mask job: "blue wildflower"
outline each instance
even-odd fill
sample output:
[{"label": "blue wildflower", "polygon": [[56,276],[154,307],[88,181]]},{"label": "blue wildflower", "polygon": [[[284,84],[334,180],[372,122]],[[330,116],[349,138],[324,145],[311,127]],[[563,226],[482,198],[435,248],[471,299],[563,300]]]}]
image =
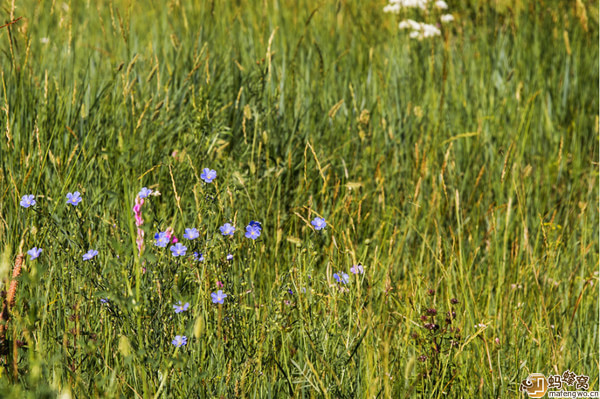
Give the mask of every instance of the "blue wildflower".
[{"label": "blue wildflower", "polygon": [[34,195],[24,195],[21,200],[20,203],[21,206],[25,208],[27,208],[36,204],[35,197]]},{"label": "blue wildflower", "polygon": [[66,197],[67,199],[67,204],[72,204],[70,205],[76,206],[80,203],[82,199],[79,192],[77,191],[73,192],[75,193],[68,193]]},{"label": "blue wildflower", "polygon": [[108,298],[101,298],[100,301],[102,304],[105,304],[109,302]]},{"label": "blue wildflower", "polygon": [[255,240],[261,235],[261,230],[259,227],[251,225],[246,226],[246,230],[245,237]]},{"label": "blue wildflower", "polygon": [[203,253],[194,252],[193,255],[194,259],[197,261],[201,262],[205,260]]},{"label": "blue wildflower", "polygon": [[356,265],[353,265],[350,269],[350,271],[354,274],[362,274],[364,273],[364,269],[362,265],[360,264]]},{"label": "blue wildflower", "polygon": [[204,168],[202,173],[201,175],[201,179],[205,181],[207,183],[212,183],[213,181],[217,176],[217,172],[214,170],[208,168]]},{"label": "blue wildflower", "polygon": [[187,248],[180,243],[176,243],[176,244],[170,247],[170,249],[172,252],[173,256],[177,257],[178,256],[183,256],[186,254]]},{"label": "blue wildflower", "polygon": [[216,304],[223,304],[224,300],[227,296],[222,290],[218,290],[215,294],[215,292],[211,293],[212,302]]},{"label": "blue wildflower", "polygon": [[88,252],[83,255],[83,260],[85,261],[89,260],[98,255],[98,251],[96,250],[90,249]]},{"label": "blue wildflower", "polygon": [[189,240],[193,240],[199,237],[199,233],[197,229],[195,228],[186,228],[183,237]]},{"label": "blue wildflower", "polygon": [[34,247],[26,252],[28,253],[26,254],[30,255],[30,260],[33,260],[39,257],[42,251],[42,249],[40,248]]},{"label": "blue wildflower", "polygon": [[190,305],[187,301],[185,304],[182,304],[182,301],[179,301],[178,304],[173,305],[173,306],[175,313],[180,313],[188,310],[188,309]]},{"label": "blue wildflower", "polygon": [[151,195],[153,191],[152,190],[147,188],[148,187],[143,187],[139,193],[138,192],[138,197],[142,199],[146,198],[150,195]]},{"label": "blue wildflower", "polygon": [[349,280],[349,275],[343,272],[338,272],[333,275],[334,279],[339,283],[348,284]]},{"label": "blue wildflower", "polygon": [[320,230],[326,227],[326,223],[325,219],[319,217],[315,217],[311,222],[312,225],[314,226],[315,230]]},{"label": "blue wildflower", "polygon": [[154,237],[156,241],[155,240],[155,245],[159,247],[166,247],[170,240],[166,232],[158,232],[160,233],[156,233]]},{"label": "blue wildflower", "polygon": [[234,233],[236,229],[235,228],[232,224],[228,223],[225,223],[224,225],[219,228],[222,234],[222,235],[226,236],[228,235],[232,236]]},{"label": "blue wildflower", "polygon": [[233,255],[232,254],[228,254],[226,257],[227,260],[231,260],[233,259]]},{"label": "blue wildflower", "polygon": [[262,230],[262,226],[260,222],[254,221],[250,221],[249,226],[253,226],[259,228],[257,229]]},{"label": "blue wildflower", "polygon": [[179,347],[178,348],[187,344],[187,337],[185,336],[176,335],[172,342],[172,343],[175,347]]}]

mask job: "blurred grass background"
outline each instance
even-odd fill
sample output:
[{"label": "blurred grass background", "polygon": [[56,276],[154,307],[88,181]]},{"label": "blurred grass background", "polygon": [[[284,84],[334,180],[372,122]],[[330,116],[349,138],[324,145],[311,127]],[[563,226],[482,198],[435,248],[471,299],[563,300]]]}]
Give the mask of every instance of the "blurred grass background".
[{"label": "blurred grass background", "polygon": [[[69,392],[75,397],[513,397],[528,373],[562,374],[566,369],[590,376],[590,390],[598,390],[598,4],[590,1],[448,2],[456,22],[443,27],[442,37],[415,42],[397,28],[399,16],[382,13],[385,2],[331,1],[162,1],[3,1],[2,24],[24,17],[0,32],[0,190],[0,274],[7,285],[16,255],[34,246],[45,248],[39,260],[26,262],[8,329],[0,386],[3,397],[50,397]],[[198,268],[153,252],[151,234],[171,225],[180,238],[184,227],[200,227],[208,253],[206,265]],[[460,328],[460,345],[438,355],[441,363],[433,363],[431,350],[442,341],[423,330],[420,318],[428,308],[457,312],[453,325]],[[138,259],[131,206],[142,185],[161,192],[147,204],[147,256]],[[218,226],[229,220],[237,222],[236,259],[230,268],[219,261],[230,248],[217,237]],[[361,262],[366,275],[352,276],[347,293],[337,290],[332,274]],[[218,275],[228,280],[229,302],[219,310],[208,300]],[[263,222],[263,239],[252,245],[240,235],[249,219]],[[204,166],[218,170],[217,186],[204,186],[198,176]],[[64,207],[64,195],[79,189],[85,201],[75,210]],[[174,317],[171,305],[180,298],[192,302],[191,314]],[[39,212],[19,207],[22,194],[36,194]],[[312,231],[309,221],[317,214],[329,222],[324,234]],[[90,246],[101,252],[93,267],[79,259]],[[169,342],[184,331],[190,343],[177,352]],[[154,266],[150,273],[139,274],[141,263]],[[98,302],[102,296],[111,299],[110,309]]]}]

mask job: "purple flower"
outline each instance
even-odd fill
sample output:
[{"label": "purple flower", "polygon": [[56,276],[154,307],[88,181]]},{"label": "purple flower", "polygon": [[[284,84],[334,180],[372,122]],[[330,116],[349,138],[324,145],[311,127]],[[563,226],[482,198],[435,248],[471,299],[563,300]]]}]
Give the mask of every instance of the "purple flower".
[{"label": "purple flower", "polygon": [[337,272],[339,273],[335,273],[333,276],[338,283],[348,284],[349,280],[349,275],[343,272]]},{"label": "purple flower", "polygon": [[257,229],[262,230],[262,226],[260,222],[254,221],[250,221],[249,226],[253,226],[259,228]]},{"label": "purple flower", "polygon": [[216,304],[223,304],[224,300],[227,296],[222,290],[218,290],[215,294],[215,292],[211,293],[212,302]]},{"label": "purple flower", "polygon": [[155,245],[159,247],[166,247],[170,240],[170,239],[169,235],[165,232],[158,232],[160,233],[156,233],[154,237],[156,241],[155,240]]},{"label": "purple flower", "polygon": [[224,225],[219,228],[222,234],[222,235],[226,236],[228,235],[232,236],[234,233],[236,229],[235,228],[232,224],[228,223],[225,223]]},{"label": "purple flower", "polygon": [[232,254],[228,254],[226,257],[226,261],[227,259],[228,261],[233,259],[233,255]]},{"label": "purple flower", "polygon": [[245,237],[255,240],[261,235],[261,228],[255,225],[247,225],[246,230]]},{"label": "purple flower", "polygon": [[350,271],[354,274],[362,274],[364,273],[364,269],[362,265],[360,264],[356,265],[353,265],[350,269]]},{"label": "purple flower", "polygon": [[66,197],[67,199],[67,204],[72,204],[70,205],[76,206],[80,203],[82,199],[79,192],[77,191],[73,192],[75,193],[68,193]]},{"label": "purple flower", "polygon": [[182,301],[179,301],[178,304],[173,305],[173,306],[175,313],[180,313],[188,310],[190,304],[187,302],[184,304],[182,304]]},{"label": "purple flower", "polygon": [[208,168],[204,168],[202,173],[201,175],[201,179],[205,181],[207,183],[212,183],[213,181],[217,176],[217,172],[214,170]]},{"label": "purple flower", "polygon": [[319,217],[315,217],[311,222],[312,225],[314,226],[315,230],[320,230],[326,227],[326,223],[325,219]]},{"label": "purple flower", "polygon": [[173,345],[178,348],[187,344],[187,338],[188,337],[184,336],[177,335],[172,342]]},{"label": "purple flower", "polygon": [[176,244],[170,247],[170,249],[172,252],[173,256],[177,257],[179,256],[183,256],[186,254],[187,248],[180,243],[176,243]]},{"label": "purple flower", "polygon": [[27,208],[36,204],[35,197],[34,195],[24,195],[21,200],[20,203],[21,206],[25,208]]},{"label": "purple flower", "polygon": [[33,260],[39,257],[42,251],[42,249],[40,248],[34,247],[26,252],[28,253],[26,254],[30,255],[30,260]]},{"label": "purple flower", "polygon": [[108,298],[101,298],[100,301],[101,303],[105,304],[109,302]]},{"label": "purple flower", "polygon": [[199,237],[199,233],[197,229],[195,228],[186,228],[183,237],[189,240],[193,240]]},{"label": "purple flower", "polygon": [[98,251],[96,250],[90,249],[88,252],[83,255],[83,260],[85,261],[89,260],[98,255]]},{"label": "purple flower", "polygon": [[138,192],[138,197],[141,199],[147,198],[148,196],[152,194],[153,191],[152,190],[147,188],[148,187],[143,187],[139,193]]},{"label": "purple flower", "polygon": [[205,260],[204,255],[202,253],[194,252],[193,255],[194,259],[197,261],[201,262]]}]

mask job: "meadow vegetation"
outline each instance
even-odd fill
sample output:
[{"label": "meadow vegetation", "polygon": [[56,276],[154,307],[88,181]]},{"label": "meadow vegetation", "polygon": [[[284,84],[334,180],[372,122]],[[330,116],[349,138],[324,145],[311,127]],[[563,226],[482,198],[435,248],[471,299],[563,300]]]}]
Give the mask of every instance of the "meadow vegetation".
[{"label": "meadow vegetation", "polygon": [[[4,306],[0,328],[0,396],[5,397],[206,397],[301,398],[517,397],[519,384],[529,373],[560,374],[567,369],[590,377],[590,390],[599,390],[598,161],[598,3],[590,1],[449,1],[454,22],[442,25],[440,36],[416,40],[398,28],[399,18],[415,16],[383,13],[386,2],[282,0],[193,1],[179,0],[156,2],[15,0],[2,2],[2,24],[21,19],[0,29],[0,264]],[[244,235],[251,220],[261,224],[255,240]],[[142,186],[153,191],[134,213]],[[155,234],[169,231],[167,246],[156,246]],[[190,240],[183,237],[186,228],[197,228],[199,237]],[[67,193],[79,192],[82,202],[67,204]],[[215,180],[202,178],[205,167],[217,171]],[[236,228],[231,236],[218,229],[227,222]],[[24,195],[34,195],[35,206],[21,205]],[[174,236],[186,249],[170,250]],[[34,247],[43,249],[37,258],[25,254]],[[325,228],[310,223],[323,217]],[[12,272],[22,258],[20,274]]]}]

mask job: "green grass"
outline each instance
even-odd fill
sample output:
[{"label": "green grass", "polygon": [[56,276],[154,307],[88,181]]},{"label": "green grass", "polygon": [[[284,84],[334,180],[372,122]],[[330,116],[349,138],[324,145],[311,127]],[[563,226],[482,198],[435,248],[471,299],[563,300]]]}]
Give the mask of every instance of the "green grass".
[{"label": "green grass", "polygon": [[[34,246],[44,248],[40,258],[25,263],[0,350],[0,391],[3,397],[50,397],[69,392],[75,397],[324,397],[328,398],[375,397],[518,397],[519,383],[530,373],[559,374],[567,370],[590,376],[590,390],[599,390],[598,213],[598,7],[594,1],[449,2],[456,21],[443,29],[443,36],[417,42],[396,27],[400,17],[381,12],[386,2],[236,1],[102,2],[4,1],[1,21],[21,20],[0,30],[0,276],[7,290],[16,256]],[[193,226],[202,232],[194,247],[205,253],[204,263],[172,257],[169,250],[153,246],[153,233],[171,226],[182,243],[183,228]],[[132,205],[143,185],[162,193],[144,203],[146,247],[139,258]],[[242,235],[250,219],[263,222],[263,235],[254,243]],[[435,307],[441,329],[430,333],[419,318]],[[238,227],[234,239],[223,239],[217,228],[229,220]],[[209,301],[219,280],[228,296],[223,306]],[[204,184],[198,177],[205,166],[218,171],[214,185]],[[65,205],[65,195],[78,189],[84,199],[77,208]],[[37,206],[25,210],[18,204],[23,194],[36,194]],[[309,223],[316,216],[324,216],[329,226],[319,233]],[[351,275],[343,291],[332,275],[341,270]],[[189,312],[174,314],[172,306],[178,299],[191,304]],[[189,344],[176,350],[170,343],[175,335],[187,335]],[[83,262],[80,257],[91,247],[100,252],[93,261]],[[456,312],[450,333],[443,318],[451,308]],[[364,264],[364,276],[349,273],[351,265]]]}]

